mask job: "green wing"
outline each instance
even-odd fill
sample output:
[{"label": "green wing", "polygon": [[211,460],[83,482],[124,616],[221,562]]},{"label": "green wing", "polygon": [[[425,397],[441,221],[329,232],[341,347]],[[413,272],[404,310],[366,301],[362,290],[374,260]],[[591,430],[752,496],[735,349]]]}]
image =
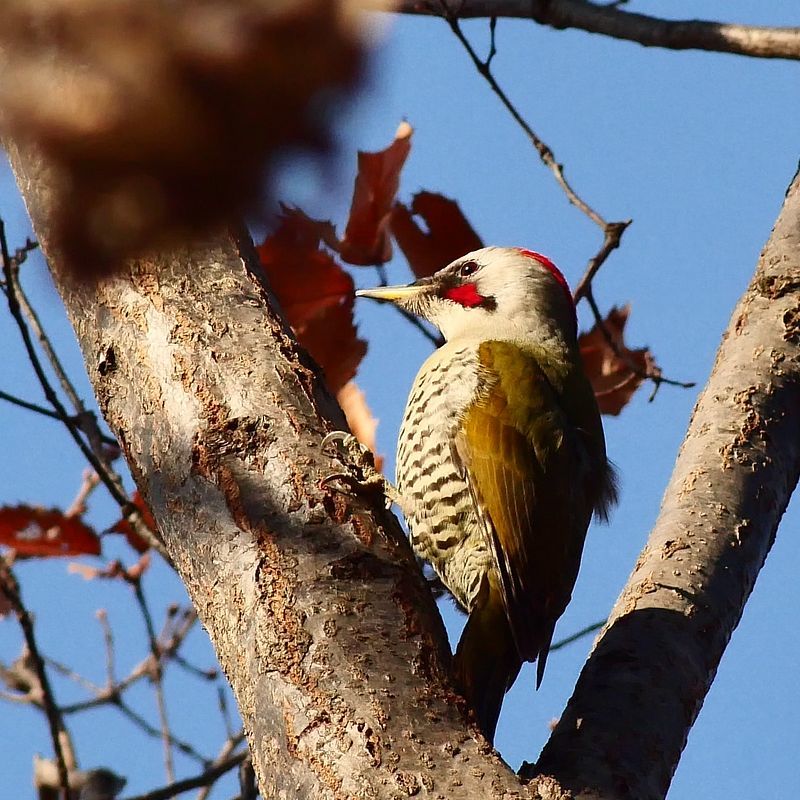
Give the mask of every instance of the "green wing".
[{"label": "green wing", "polygon": [[537,686],[542,675],[556,620],[560,617],[569,602],[578,571],[586,530],[595,504],[592,469],[607,470],[604,442],[596,448],[587,439],[587,429],[601,432],[596,404],[591,393],[584,404],[589,420],[571,419],[540,361],[509,342],[482,343],[479,355],[488,390],[465,412],[455,449],[481,517],[496,569],[499,592],[520,658],[527,661],[539,660]]}]

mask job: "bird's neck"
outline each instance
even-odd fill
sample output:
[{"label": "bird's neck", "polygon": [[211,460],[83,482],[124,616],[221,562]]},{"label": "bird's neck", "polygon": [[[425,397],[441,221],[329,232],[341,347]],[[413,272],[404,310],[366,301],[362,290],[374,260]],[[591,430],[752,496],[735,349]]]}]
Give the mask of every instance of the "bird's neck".
[{"label": "bird's neck", "polygon": [[524,352],[534,357],[553,384],[560,387],[569,380],[570,374],[579,360],[577,343],[574,337],[565,337],[563,330],[554,324],[526,321],[522,323],[512,320],[503,320],[489,330],[479,330],[466,332],[449,340],[445,346],[454,348],[473,347],[477,349],[484,341],[504,341],[514,344]]}]

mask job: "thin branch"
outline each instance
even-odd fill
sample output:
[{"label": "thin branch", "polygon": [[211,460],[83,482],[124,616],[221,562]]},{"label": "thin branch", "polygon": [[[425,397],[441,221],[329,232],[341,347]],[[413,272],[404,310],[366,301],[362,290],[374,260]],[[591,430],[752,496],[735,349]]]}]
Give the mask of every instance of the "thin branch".
[{"label": "thin branch", "polygon": [[[52,410],[10,394],[0,390],[0,400],[4,401],[47,417],[61,421],[61,416]],[[103,444],[114,447],[118,447],[118,442],[113,438],[101,433],[100,437]],[[82,419],[77,416],[70,417],[70,420],[80,427]]]},{"label": "thin branch", "polygon": [[[755,26],[704,20],[669,20],[623,10],[619,2],[600,4],[582,0],[448,0],[447,13],[456,14],[460,18],[492,17],[525,18],[558,29],[574,28],[648,46],[677,50],[689,49],[728,53],[760,58],[800,60],[800,28]],[[427,0],[401,0],[394,10],[407,14],[442,15],[438,4]]]},{"label": "thin branch", "polygon": [[161,728],[152,725],[140,714],[128,705],[125,701],[118,697],[110,702],[126,717],[148,736],[168,741],[169,745],[204,766],[208,765],[210,760],[199,752],[189,743],[175,736],[168,731],[166,736]]},{"label": "thin branch", "polygon": [[22,705],[38,705],[33,697],[30,693],[26,694],[20,694],[4,690],[0,690],[0,697],[3,701],[10,702]]},{"label": "thin branch", "polygon": [[[21,598],[20,587],[12,571],[4,557],[0,556],[0,589],[12,607],[22,630],[31,659],[41,690],[41,702],[47,718],[57,766],[59,782],[64,798],[68,798],[69,788],[69,774],[65,747],[66,743],[62,735],[66,730],[62,716],[55,701],[46,671],[45,665],[37,646],[32,619]],[[70,760],[74,762],[74,754]]]},{"label": "thin branch", "polygon": [[466,51],[480,75],[484,78],[492,90],[519,126],[523,130],[538,153],[541,160],[550,170],[570,202],[582,212],[599,227],[605,231],[608,224],[602,216],[578,195],[564,175],[563,165],[557,161],[552,150],[536,133],[522,115],[496,80],[491,70],[490,59],[481,60],[474,48],[461,29],[457,15],[445,4],[444,0],[440,0],[444,18]]},{"label": "thin branch", "polygon": [[256,800],[259,794],[258,788],[256,784],[256,777],[252,761],[249,757],[240,765],[239,772],[240,794],[240,800]]},{"label": "thin branch", "polygon": [[99,609],[96,613],[96,617],[101,626],[103,634],[105,655],[106,689],[110,691],[116,682],[115,655],[115,649],[113,632],[108,619],[108,615],[105,609]]},{"label": "thin branch", "polygon": [[161,655],[161,651],[155,631],[153,620],[142,589],[141,581],[137,579],[133,584],[134,594],[145,624],[149,646],[151,651],[153,662],[152,679],[155,691],[161,730],[166,775],[169,782],[174,782],[174,766],[172,750],[172,741],[163,689]]},{"label": "thin branch", "polygon": [[[24,292],[17,286],[15,291],[20,308],[46,356],[61,387],[74,409],[76,416],[86,415],[86,409],[73,384],[66,372],[48,336],[45,331],[35,310],[28,300]],[[37,246],[28,239],[25,246],[17,250],[13,261],[16,272],[21,264],[20,253],[28,252],[32,245]]]},{"label": "thin branch", "polygon": [[604,241],[598,253],[590,259],[586,270],[577,284],[573,294],[573,299],[576,305],[586,294],[593,279],[602,265],[614,249],[619,247],[622,235],[627,227],[632,223],[630,219],[626,221],[607,223],[604,229]]},{"label": "thin branch", "polygon": [[217,684],[218,706],[225,728],[227,736],[230,740],[234,735],[232,722],[225,691],[225,687],[223,685]]},{"label": "thin branch", "polygon": [[444,0],[439,0],[442,15],[472,61],[476,69],[526,135],[536,150],[542,162],[547,166],[564,192],[569,202],[603,231],[603,242],[599,250],[590,260],[583,278],[579,282],[580,295],[576,295],[576,302],[584,294],[591,281],[613,250],[619,247],[622,236],[632,220],[609,222],[581,197],[577,193],[565,176],[563,165],[557,160],[551,147],[544,142],[536,133],[514,104],[495,78],[491,70],[491,61],[496,53],[494,24],[490,22],[490,50],[486,60],[481,60],[474,48],[463,32],[459,23],[460,10],[451,9]]},{"label": "thin branch", "polygon": [[589,635],[602,628],[605,623],[605,620],[601,620],[590,625],[552,644],[549,649],[551,653],[567,646],[575,642],[584,637]]},{"label": "thin branch", "polygon": [[166,800],[187,791],[214,783],[220,777],[238,766],[248,756],[248,751],[244,750],[229,757],[223,761],[210,766],[201,773],[194,777],[174,782],[166,786],[141,795],[131,796],[124,800]]},{"label": "thin branch", "polygon": [[[95,693],[102,692],[101,688],[63,663],[49,656],[43,656],[44,663],[55,671],[72,681],[82,686],[87,690]],[[66,708],[62,708],[63,713]]]},{"label": "thin branch", "polygon": [[103,436],[94,413],[87,410],[72,381],[69,377],[45,330],[34,308],[28,299],[19,279],[19,268],[31,250],[38,247],[38,243],[28,239],[23,247],[16,250],[12,265],[12,270],[16,284],[14,288],[21,311],[37,339],[42,350],[49,362],[58,382],[73,408],[78,426],[85,434],[95,454],[110,469],[106,455],[103,450]]},{"label": "thin branch", "polygon": [[414,327],[421,332],[426,339],[437,348],[442,346],[444,342],[444,338],[428,329],[420,319],[414,315],[396,305],[392,304],[393,308]]},{"label": "thin branch", "polygon": [[18,263],[10,256],[5,230],[4,220],[0,219],[0,252],[4,281],[3,288],[5,292],[9,310],[19,330],[27,355],[47,399],[86,459],[98,475],[114,499],[119,505],[135,532],[157,550],[171,564],[170,558],[163,545],[152,533],[144,522],[139,511],[131,502],[124,490],[119,476],[101,456],[92,449],[83,438],[82,430],[67,411],[50,382],[34,345],[20,302],[22,294],[18,278]]},{"label": "thin branch", "polygon": [[[243,730],[227,738],[214,762],[216,764],[225,762],[244,739],[244,735]],[[196,800],[206,800],[211,790],[211,784],[205,784],[198,793]]]},{"label": "thin branch", "polygon": [[88,469],[84,471],[82,482],[76,497],[63,514],[67,517],[75,517],[80,516],[86,513],[88,509],[87,501],[89,496],[100,483],[100,479],[96,472]]},{"label": "thin branch", "polygon": [[[85,700],[62,706],[62,713],[67,714],[79,713],[106,704],[117,704],[125,691],[144,677],[152,675],[152,662],[153,658],[152,653],[147,658],[134,667],[126,677],[103,687],[96,686],[64,665],[48,660],[48,663],[71,679],[84,685],[94,696]],[[171,659],[180,664],[179,649],[197,620],[196,614],[193,609],[188,609],[182,622],[170,635],[166,642],[158,642],[160,663]],[[104,634],[106,638],[106,656],[107,674],[113,674],[113,639],[107,619],[104,624]],[[182,665],[190,670],[207,680],[211,680],[210,671],[206,673],[190,664]],[[102,625],[104,619],[99,614]]]}]

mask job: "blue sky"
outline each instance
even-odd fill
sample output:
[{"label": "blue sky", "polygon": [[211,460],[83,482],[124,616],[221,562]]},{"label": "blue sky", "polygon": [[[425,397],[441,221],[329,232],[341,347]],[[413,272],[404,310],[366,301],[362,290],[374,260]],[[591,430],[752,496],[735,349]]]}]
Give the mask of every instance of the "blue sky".
[{"label": "blue sky", "polygon": [[[667,376],[704,383],[734,305],[749,280],[799,158],[800,90],[796,64],[693,52],[666,52],[571,31],[557,32],[519,21],[499,21],[497,31],[498,55],[493,63],[498,79],[539,135],[552,146],[580,194],[609,219],[634,218],[620,248],[604,266],[594,289],[601,307],[632,302],[628,339],[633,345],[650,345]],[[413,149],[402,177],[401,198],[425,188],[456,198],[485,243],[527,246],[551,256],[574,284],[601,240],[595,227],[571,207],[520,131],[473,69],[442,21],[405,18],[388,31],[375,56],[372,75],[340,121],[341,155],[332,174],[322,179],[311,161],[286,166],[279,198],[342,224],[349,204],[355,149],[381,149],[404,117],[415,127]],[[669,798],[781,797],[800,777],[795,744],[800,734],[800,701],[796,687],[800,658],[797,627],[800,510],[792,504],[679,765]],[[652,404],[644,389],[618,419],[606,419],[607,443],[622,477],[621,503],[608,526],[592,528],[572,606],[559,624],[556,639],[606,616],[649,534],[697,393],[665,386]],[[121,673],[145,653],[140,622],[131,616],[128,590],[123,586],[86,584],[57,562],[21,564],[18,571],[47,651],[101,679],[101,636],[92,614],[105,606],[116,629]],[[83,465],[64,431],[23,411],[0,404],[0,502],[67,506],[75,494]],[[392,471],[394,444],[408,388],[429,347],[424,340],[385,308],[359,302],[356,315],[370,348],[358,378],[379,421],[378,442]],[[587,639],[551,656],[542,689],[534,692],[532,671],[524,672],[505,702],[496,746],[512,766],[535,758],[548,735],[548,722],[562,711],[592,641]],[[128,792],[141,792],[163,782],[160,748],[104,712],[73,719],[82,766],[108,765],[129,778]],[[6,755],[2,789],[11,796],[29,796],[31,752],[50,753],[43,721],[26,709],[4,705],[0,714],[0,740],[16,742]],[[215,735],[198,737],[212,753],[222,733],[214,693],[177,673],[170,679],[176,732],[188,737],[210,720]],[[25,271],[26,284],[88,399],[90,394],[73,339],[38,256]],[[0,389],[42,400],[6,314],[0,313]],[[755,4],[737,0],[723,5],[729,20],[798,26],[800,14],[777,2]],[[7,173],[2,174],[0,210],[13,236],[26,236],[24,212]],[[181,598],[181,587],[161,568],[155,568],[146,583],[154,606]],[[670,2],[671,17],[712,17],[721,10],[718,2]],[[19,652],[16,625],[0,621],[0,660],[9,661]],[[117,518],[113,505],[98,492],[89,518],[101,528]],[[188,648],[197,662],[211,663],[203,633],[196,631]],[[488,24],[477,21],[464,26],[480,50],[488,45]],[[454,641],[462,621],[447,601],[441,607]],[[404,281],[408,275],[400,255],[389,265],[390,279]],[[638,1],[632,10],[663,14],[663,3]],[[359,286],[375,282],[370,270],[355,271]],[[108,554],[126,554],[124,544],[114,543]],[[179,759],[180,769],[189,775],[192,765]]]}]

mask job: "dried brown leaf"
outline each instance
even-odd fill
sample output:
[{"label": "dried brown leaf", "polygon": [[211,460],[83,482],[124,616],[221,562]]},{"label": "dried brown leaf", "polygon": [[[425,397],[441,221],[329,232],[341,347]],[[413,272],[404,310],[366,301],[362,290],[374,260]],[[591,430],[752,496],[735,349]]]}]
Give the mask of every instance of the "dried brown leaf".
[{"label": "dried brown leaf", "polygon": [[77,516],[67,516],[59,509],[48,509],[24,505],[0,507],[0,544],[13,548],[20,555],[46,557],[61,556],[100,555],[100,543],[95,531]]},{"label": "dried brown leaf", "polygon": [[329,224],[312,220],[301,212],[287,209],[276,231],[265,239],[258,252],[270,282],[271,287],[298,339],[324,371],[329,389],[336,394],[355,374],[358,366],[366,351],[366,343],[358,338],[353,319],[354,287],[352,279],[320,245]]},{"label": "dried brown leaf", "polygon": [[[135,532],[127,519],[123,517],[114,524],[109,530],[113,532],[124,534],[128,542],[137,552],[142,553],[146,552],[149,548],[149,544],[138,535]],[[143,521],[156,535],[157,529],[155,520],[149,508],[141,496],[140,492],[136,489],[131,498],[132,502],[140,512]]]},{"label": "dried brown leaf", "polygon": [[371,450],[375,457],[376,468],[380,471],[383,466],[383,457],[377,455],[375,434],[377,429],[378,421],[373,415],[366,401],[365,395],[359,388],[355,382],[351,380],[340,389],[337,395],[338,402],[345,414],[350,430],[360,442]]},{"label": "dried brown leaf", "polygon": [[[437,193],[421,192],[413,197],[410,209],[399,202],[394,206],[391,219],[391,231],[409,263],[414,274],[419,278],[428,277],[464,254],[483,247],[482,241],[465,217],[455,201]],[[422,219],[427,229],[423,230],[414,218],[416,215]]]},{"label": "dried brown leaf", "polygon": [[342,259],[351,264],[365,266],[384,263],[390,259],[392,254],[391,243],[388,229],[395,197],[398,190],[400,173],[410,151],[413,128],[406,122],[402,122],[398,128],[393,142],[384,150],[377,152],[358,152],[358,168],[350,212],[344,235],[338,246]]},{"label": "dried brown leaf", "polygon": [[625,345],[624,330],[631,308],[630,303],[622,308],[612,308],[603,323],[614,345],[610,344],[600,327],[596,324],[590,331],[579,335],[579,347],[585,370],[594,390],[601,413],[611,415],[618,415],[644,380],[644,375],[656,375],[660,373],[648,348],[630,349]]}]

